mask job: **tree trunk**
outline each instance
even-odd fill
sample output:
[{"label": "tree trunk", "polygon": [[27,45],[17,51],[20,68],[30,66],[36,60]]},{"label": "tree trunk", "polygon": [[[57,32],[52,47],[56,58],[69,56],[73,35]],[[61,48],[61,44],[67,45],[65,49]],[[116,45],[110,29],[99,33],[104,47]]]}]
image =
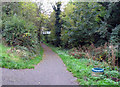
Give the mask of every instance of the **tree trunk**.
[{"label": "tree trunk", "polygon": [[38,30],[38,43],[40,43],[40,39],[41,33],[41,27],[39,27]]}]

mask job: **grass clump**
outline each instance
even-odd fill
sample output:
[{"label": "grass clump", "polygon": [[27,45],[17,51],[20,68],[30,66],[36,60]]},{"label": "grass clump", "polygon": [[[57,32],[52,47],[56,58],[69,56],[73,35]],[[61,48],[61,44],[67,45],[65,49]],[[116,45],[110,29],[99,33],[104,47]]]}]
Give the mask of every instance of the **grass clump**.
[{"label": "grass clump", "polygon": [[28,68],[29,69],[34,68],[34,65],[38,64],[40,61],[41,59],[42,61],[43,49],[41,46],[37,47],[38,51],[37,49],[38,53],[30,52],[27,48],[23,47],[18,47],[20,46],[14,47],[10,47],[6,46],[1,43],[0,44],[0,50],[1,48],[0,55],[0,67],[4,68],[15,69],[24,69]]}]

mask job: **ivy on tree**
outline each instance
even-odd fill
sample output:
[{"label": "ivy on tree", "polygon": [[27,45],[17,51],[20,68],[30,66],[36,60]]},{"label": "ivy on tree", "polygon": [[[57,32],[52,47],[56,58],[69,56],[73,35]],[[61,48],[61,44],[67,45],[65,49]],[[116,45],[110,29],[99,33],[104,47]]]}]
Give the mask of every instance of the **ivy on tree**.
[{"label": "ivy on tree", "polygon": [[56,38],[55,43],[54,41],[55,46],[59,46],[61,41],[60,37],[61,35],[61,26],[60,17],[61,9],[60,11],[61,3],[62,2],[57,2],[55,7],[54,5],[53,8],[54,12],[55,10],[55,20],[56,18],[55,23],[55,34]]}]

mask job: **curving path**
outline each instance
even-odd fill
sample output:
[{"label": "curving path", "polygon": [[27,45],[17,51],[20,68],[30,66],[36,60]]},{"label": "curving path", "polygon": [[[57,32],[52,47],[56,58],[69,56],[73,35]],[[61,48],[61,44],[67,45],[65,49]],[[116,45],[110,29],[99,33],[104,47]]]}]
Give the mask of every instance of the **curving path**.
[{"label": "curving path", "polygon": [[2,84],[5,85],[78,85],[77,81],[76,83],[76,78],[72,76],[72,73],[71,73],[66,70],[66,67],[62,61],[57,54],[53,52],[50,48],[43,44],[41,44],[44,49],[43,59],[39,64],[35,66],[35,69],[22,69],[18,70],[12,69],[7,69],[3,68],[2,71]]}]

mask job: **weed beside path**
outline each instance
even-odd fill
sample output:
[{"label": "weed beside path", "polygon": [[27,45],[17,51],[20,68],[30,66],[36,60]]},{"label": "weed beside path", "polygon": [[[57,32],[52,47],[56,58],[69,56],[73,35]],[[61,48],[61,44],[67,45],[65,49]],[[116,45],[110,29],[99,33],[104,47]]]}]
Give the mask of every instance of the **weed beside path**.
[{"label": "weed beside path", "polygon": [[[45,44],[51,47],[53,51],[57,53],[61,58],[67,67],[68,71],[72,72],[75,77],[77,77],[77,81],[78,81],[80,85],[116,85],[120,84],[120,81],[118,82],[113,81],[110,77],[112,77],[110,76],[117,78],[115,77],[120,78],[120,75],[118,71],[114,70],[114,71],[109,69],[111,68],[108,66],[106,66],[106,64],[96,61],[91,60],[90,62],[90,60],[86,58],[75,59],[73,56],[68,55],[68,54],[67,50],[62,49],[62,50],[59,48],[57,48],[51,45],[47,44]],[[93,64],[99,65],[98,64],[100,65],[100,67],[104,68],[105,72],[104,70],[104,75],[102,75],[99,77],[94,77],[91,75],[93,66]],[[89,63],[91,62],[91,61],[92,61],[92,63],[94,64]]]},{"label": "weed beside path", "polygon": [[[43,48],[40,46],[39,45],[39,49],[35,49],[39,51],[39,53],[35,55],[36,54],[33,54],[27,50],[26,51],[24,50],[20,50],[16,49],[13,47],[8,47],[0,43],[0,50],[1,48],[0,57],[0,67],[4,68],[15,69],[21,69],[30,68],[28,69],[33,68],[34,68],[34,65],[38,64],[42,59],[43,52]],[[21,56],[21,54],[23,54],[26,56]]]},{"label": "weed beside path", "polygon": [[43,49],[44,47],[44,52],[42,61],[38,64],[36,65],[34,69],[23,69],[19,70],[13,69],[2,69],[2,79],[3,85],[78,85],[77,81],[76,83],[76,78],[72,76],[72,73],[68,72],[63,62],[57,54],[53,52],[50,48],[43,44],[42,45]]}]

